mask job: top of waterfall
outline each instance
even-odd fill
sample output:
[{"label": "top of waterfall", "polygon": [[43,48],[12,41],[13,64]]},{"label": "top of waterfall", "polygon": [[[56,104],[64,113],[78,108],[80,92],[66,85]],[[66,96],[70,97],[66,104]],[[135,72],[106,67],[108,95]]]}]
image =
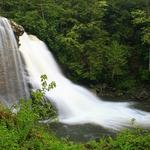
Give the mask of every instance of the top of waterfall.
[{"label": "top of waterfall", "polygon": [[23,35],[24,32],[24,28],[23,27],[12,20],[10,20],[10,23],[13,30],[17,36],[19,36]]},{"label": "top of waterfall", "polygon": [[2,16],[0,16],[0,20],[1,19],[3,18],[4,19],[5,18],[6,19],[8,18],[6,18]]},{"label": "top of waterfall", "polygon": [[29,35],[30,40],[35,41],[42,41],[40,39],[33,35]]}]

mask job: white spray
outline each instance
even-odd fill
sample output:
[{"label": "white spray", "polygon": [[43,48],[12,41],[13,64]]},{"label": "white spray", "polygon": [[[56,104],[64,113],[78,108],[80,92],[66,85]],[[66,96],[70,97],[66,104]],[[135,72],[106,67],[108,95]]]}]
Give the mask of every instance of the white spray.
[{"label": "white spray", "polygon": [[44,74],[48,76],[49,81],[56,81],[56,88],[45,94],[50,100],[54,102],[58,110],[59,116],[59,121],[63,123],[70,124],[81,124],[90,123],[99,125],[104,127],[113,129],[118,130],[122,128],[131,126],[131,120],[134,118],[136,121],[136,123],[145,127],[150,127],[150,113],[130,108],[129,103],[115,102],[107,102],[103,101],[86,89],[78,85],[73,84],[73,83],[63,76],[54,58],[44,43],[34,36],[29,36],[25,33],[20,39],[21,47],[20,45],[20,50],[25,60],[29,74],[29,80],[35,89],[40,88],[41,85],[40,80],[40,76]]}]

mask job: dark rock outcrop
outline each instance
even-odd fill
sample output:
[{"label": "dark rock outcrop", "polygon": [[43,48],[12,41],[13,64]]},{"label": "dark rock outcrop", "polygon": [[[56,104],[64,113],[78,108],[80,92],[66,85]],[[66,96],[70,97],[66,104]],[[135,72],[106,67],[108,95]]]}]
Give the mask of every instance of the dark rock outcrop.
[{"label": "dark rock outcrop", "polygon": [[19,47],[19,36],[23,35],[24,31],[25,32],[24,28],[20,25],[19,25],[15,22],[12,20],[10,20],[10,23],[16,38],[18,45]]}]

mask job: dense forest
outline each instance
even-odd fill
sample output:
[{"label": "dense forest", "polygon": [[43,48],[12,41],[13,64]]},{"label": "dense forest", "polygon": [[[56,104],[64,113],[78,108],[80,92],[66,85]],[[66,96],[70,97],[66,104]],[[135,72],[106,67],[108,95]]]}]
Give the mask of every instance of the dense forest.
[{"label": "dense forest", "polygon": [[[25,31],[38,37],[46,43],[59,63],[65,75],[74,82],[95,90],[100,95],[107,95],[106,93],[113,92],[113,96],[129,96],[129,98],[145,99],[149,100],[150,92],[150,17],[150,0],[0,0],[0,15],[16,22],[24,27]],[[136,119],[132,117],[131,124],[132,130],[126,129],[119,133],[116,133],[113,138],[111,136],[99,138],[95,140],[83,143],[76,143],[69,140],[71,139],[57,137],[53,131],[49,128],[49,124],[44,125],[38,120],[53,119],[58,122],[58,113],[51,103],[48,103],[45,97],[45,93],[53,88],[57,87],[57,83],[53,82],[47,85],[47,76],[43,75],[41,78],[42,89],[38,89],[32,93],[32,100],[21,100],[19,104],[9,109],[0,102],[0,149],[5,150],[30,150],[34,149],[41,150],[134,150],[150,150],[150,132],[146,129],[142,129],[135,124]],[[14,110],[18,110],[17,114]]]},{"label": "dense forest", "polygon": [[100,92],[104,90],[109,90],[124,94],[129,94],[142,89],[142,88],[149,89],[150,78],[149,65],[150,30],[150,4],[149,0],[92,0],[92,2],[89,0],[35,0],[19,0],[17,1],[13,0],[0,0],[0,15],[14,20],[23,26],[27,32],[37,35],[41,40],[45,41],[63,69],[66,75],[75,82],[82,84],[88,87],[93,88]]}]

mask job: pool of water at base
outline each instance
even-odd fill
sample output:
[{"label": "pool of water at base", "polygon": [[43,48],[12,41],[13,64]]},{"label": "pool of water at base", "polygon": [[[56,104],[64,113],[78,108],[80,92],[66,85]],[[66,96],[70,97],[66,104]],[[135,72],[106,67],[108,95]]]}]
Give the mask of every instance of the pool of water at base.
[{"label": "pool of water at base", "polygon": [[[113,130],[104,128],[100,126],[94,124],[90,124],[74,125],[70,125],[59,123],[60,122],[54,123],[55,122],[48,124],[48,129],[53,131],[56,135],[58,137],[62,138],[66,138],[72,141],[77,142],[85,142],[90,140],[94,140],[98,141],[99,139],[103,137],[110,136],[114,137],[118,132],[117,132]],[[120,100],[120,98],[117,102],[128,102],[126,101],[133,103],[131,106],[131,107],[145,111],[150,112],[150,100],[144,101],[140,100],[142,101]],[[116,103],[116,100],[107,98],[103,98],[103,100],[108,101],[115,101]]]}]

